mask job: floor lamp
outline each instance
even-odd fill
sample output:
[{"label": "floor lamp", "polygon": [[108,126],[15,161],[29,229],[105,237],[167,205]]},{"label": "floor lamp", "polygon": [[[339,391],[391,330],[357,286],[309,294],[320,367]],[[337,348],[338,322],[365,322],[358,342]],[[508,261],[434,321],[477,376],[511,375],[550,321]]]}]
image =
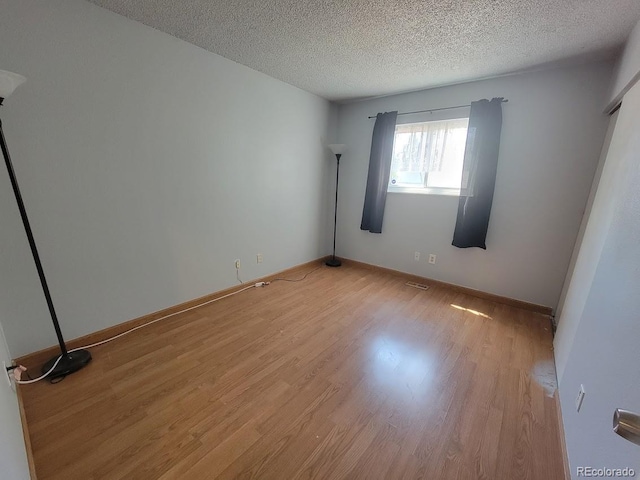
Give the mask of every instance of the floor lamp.
[{"label": "floor lamp", "polygon": [[331,144],[327,146],[332,150],[332,151],[336,157],[337,162],[335,195],[334,218],[333,248],[332,257],[326,261],[326,265],[332,267],[337,267],[341,266],[341,261],[335,256],[336,236],[337,217],[338,195],[339,173],[340,159],[342,155],[346,149],[346,145],[340,144]]},{"label": "floor lamp", "polygon": [[[61,350],[61,354],[48,361],[42,368],[43,374],[48,373],[49,378],[53,379],[63,377],[82,368],[90,362],[91,356],[89,351],[80,349],[68,351],[63,337],[52,300],[29,221],[4,136],[1,118],[0,120],[0,145],[21,217],[48,307]],[[0,107],[6,98],[21,84],[26,80],[22,75],[0,70]]]}]

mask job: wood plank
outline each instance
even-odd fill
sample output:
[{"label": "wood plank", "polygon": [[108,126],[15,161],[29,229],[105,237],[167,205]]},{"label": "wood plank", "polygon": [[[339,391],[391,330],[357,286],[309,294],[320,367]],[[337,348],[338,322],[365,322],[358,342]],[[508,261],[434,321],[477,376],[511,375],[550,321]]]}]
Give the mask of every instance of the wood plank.
[{"label": "wood plank", "polygon": [[429,285],[436,285],[449,288],[466,294],[495,302],[504,304],[538,313],[547,316],[552,315],[553,311],[552,307],[537,304],[490,293],[468,287],[441,281],[379,266],[353,260],[343,258],[343,263],[388,273],[388,274],[405,278],[409,281]]},{"label": "wood plank", "polygon": [[568,458],[562,415],[561,406],[559,396],[559,392],[557,389],[554,393],[554,400],[556,408],[557,418],[558,431],[558,435],[561,451],[563,468],[564,480],[571,480],[570,466]]},{"label": "wood plank", "polygon": [[[120,334],[126,331],[154,320],[224,296],[233,293],[258,282],[272,281],[276,278],[287,277],[308,272],[311,267],[322,265],[326,257],[304,263],[282,271],[237,285],[164,309],[118,324],[87,335],[66,341],[68,350],[99,342]],[[14,359],[15,364],[22,365],[34,370],[59,353],[61,349],[56,345]]]},{"label": "wood plank", "polygon": [[19,408],[22,429],[29,471],[31,480],[37,480],[37,476],[34,459],[30,433],[23,401],[22,385],[17,385],[17,397]]},{"label": "wood plank", "polygon": [[156,324],[93,350],[94,362],[55,385],[43,382],[19,388],[39,480],[70,478],[161,479],[258,478],[262,479],[429,478],[547,480],[564,476],[556,403],[548,390],[554,386],[552,342],[548,319],[534,312],[499,303],[438,284],[425,291],[407,287],[405,277],[347,262],[339,269],[320,268],[300,283],[279,282],[236,295]]}]

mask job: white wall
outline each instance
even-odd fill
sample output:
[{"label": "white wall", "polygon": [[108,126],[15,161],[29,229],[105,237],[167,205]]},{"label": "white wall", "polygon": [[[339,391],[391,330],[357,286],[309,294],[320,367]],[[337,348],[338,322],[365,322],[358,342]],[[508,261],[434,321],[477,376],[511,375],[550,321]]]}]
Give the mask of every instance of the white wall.
[{"label": "white wall", "polygon": [[616,124],[619,110],[611,116],[593,185],[591,189],[587,206],[573,252],[570,266],[567,273],[556,315],[556,320],[558,327],[554,340],[554,351],[557,379],[562,380],[568,356],[589,294],[589,287],[594,277],[597,266],[597,261],[602,251],[607,232],[603,227],[609,224],[612,213],[611,198],[602,198],[602,191],[610,191],[615,188],[612,168],[608,168],[603,176],[611,140]]},{"label": "white wall", "polygon": [[[611,419],[615,407],[640,411],[640,377],[638,370],[640,351],[637,346],[640,330],[638,315],[640,308],[640,249],[637,244],[640,233],[640,197],[637,186],[640,181],[640,84],[633,82],[639,75],[640,22],[629,38],[612,82],[611,98],[623,96],[604,165],[582,241],[576,248],[578,252],[575,270],[570,280],[554,343],[566,440],[573,478],[577,478],[576,466],[630,467],[640,471],[636,446],[615,435],[611,428]],[[576,412],[573,401],[582,383],[587,393],[580,413]]]},{"label": "white wall", "polygon": [[[640,412],[640,350],[638,346],[640,327],[638,316],[640,309],[640,246],[637,241],[640,236],[640,125],[640,84],[636,84],[623,98],[608,154],[581,249],[592,253],[590,260],[596,266],[592,277],[585,278],[574,275],[569,290],[580,289],[582,294],[577,296],[579,309],[582,296],[586,296],[572,342],[567,342],[564,333],[574,322],[566,322],[561,318],[555,343],[557,352],[567,359],[559,386],[568,452],[574,478],[577,466],[618,467],[629,467],[640,473],[640,459],[637,446],[624,440],[613,433],[611,419],[616,407]],[[581,384],[585,386],[586,395],[580,413],[576,412],[573,402]],[[564,311],[572,307],[569,294]],[[596,252],[592,247],[593,243],[601,246]]]},{"label": "white wall", "polygon": [[[242,259],[242,276],[245,281],[326,255],[330,244],[331,181],[335,161],[321,142],[334,140],[336,109],[325,100],[182,41],[80,0],[0,0],[0,68],[24,74],[28,79],[1,108],[5,132],[65,336],[71,339],[236,284],[235,258]],[[5,319],[5,333],[13,354],[19,356],[56,343],[6,172],[0,169],[0,315]],[[256,253],[264,254],[264,264],[256,265]]]},{"label": "white wall", "polygon": [[[21,480],[30,478],[25,448],[18,404],[15,392],[5,381],[3,376],[0,381],[0,477],[4,480]],[[11,363],[11,356],[8,349],[1,324],[0,325],[0,362],[5,361],[9,366]],[[3,371],[0,375],[5,375]]]},{"label": "white wall", "polygon": [[640,73],[640,22],[638,22],[632,31],[626,42],[622,55],[619,58],[614,71],[613,81],[611,83],[607,109],[615,107],[620,101],[622,97],[633,85],[638,80]]},{"label": "white wall", "polygon": [[[394,96],[341,106],[339,112],[339,140],[350,148],[341,161],[341,182],[337,253],[345,257],[473,288],[496,294],[553,307],[557,304],[593,178],[607,125],[607,118],[602,113],[612,68],[609,62],[513,76]],[[458,203],[458,197],[399,194],[388,194],[382,235],[364,232],[359,229],[366,183],[371,137],[374,121],[366,118],[379,112],[395,110],[402,112],[466,104],[472,101],[501,95],[510,101],[503,105],[503,128],[496,188],[487,241],[488,249],[457,249],[451,245]],[[426,261],[429,253],[437,254],[437,265],[429,265]],[[420,262],[414,262],[414,250],[422,253]]]}]

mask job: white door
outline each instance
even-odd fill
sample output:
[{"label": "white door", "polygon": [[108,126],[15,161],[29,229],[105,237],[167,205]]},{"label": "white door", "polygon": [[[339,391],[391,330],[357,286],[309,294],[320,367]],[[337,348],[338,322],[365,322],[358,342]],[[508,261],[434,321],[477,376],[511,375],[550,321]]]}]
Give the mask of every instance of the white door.
[{"label": "white door", "polygon": [[[563,345],[562,356],[568,358],[561,376],[559,389],[572,478],[594,477],[609,478],[635,470],[635,478],[640,478],[640,447],[615,434],[612,428],[612,420],[615,409],[620,408],[640,412],[640,82],[624,96],[584,239],[583,246],[598,236],[602,246],[586,260],[592,262],[595,270],[592,278],[572,278],[572,286],[578,285],[586,297],[572,345]],[[586,392],[580,411],[576,409],[575,401],[582,384]]]}]

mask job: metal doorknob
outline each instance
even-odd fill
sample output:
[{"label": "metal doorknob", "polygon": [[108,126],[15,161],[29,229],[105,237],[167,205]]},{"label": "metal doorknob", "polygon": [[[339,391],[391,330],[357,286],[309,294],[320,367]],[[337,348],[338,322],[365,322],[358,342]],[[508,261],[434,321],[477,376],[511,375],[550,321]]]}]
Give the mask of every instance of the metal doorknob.
[{"label": "metal doorknob", "polygon": [[613,418],[613,430],[622,437],[640,446],[640,415],[623,409],[616,409]]}]

